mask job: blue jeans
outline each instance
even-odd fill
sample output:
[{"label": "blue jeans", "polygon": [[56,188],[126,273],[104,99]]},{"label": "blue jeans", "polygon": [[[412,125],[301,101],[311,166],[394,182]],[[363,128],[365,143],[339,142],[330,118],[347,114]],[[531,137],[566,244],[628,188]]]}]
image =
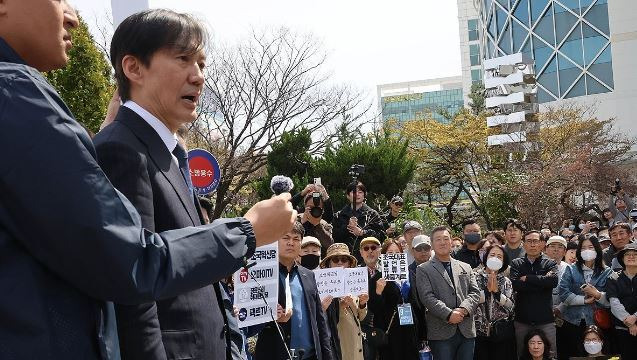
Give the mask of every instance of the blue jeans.
[{"label": "blue jeans", "polygon": [[428,342],[431,349],[434,360],[473,360],[474,354],[475,338],[465,338],[458,329],[455,334],[451,338],[444,340],[429,340]]}]

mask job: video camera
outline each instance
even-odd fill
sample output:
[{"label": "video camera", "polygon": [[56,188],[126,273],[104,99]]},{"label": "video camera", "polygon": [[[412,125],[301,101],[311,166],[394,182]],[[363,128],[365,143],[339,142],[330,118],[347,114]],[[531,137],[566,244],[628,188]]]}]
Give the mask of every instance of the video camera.
[{"label": "video camera", "polygon": [[630,218],[633,222],[637,222],[637,209],[633,209],[629,212],[629,216]]},{"label": "video camera", "polygon": [[354,164],[350,167],[349,171],[349,175],[353,177],[354,178],[358,178],[361,174],[365,173],[365,166],[363,165],[358,164]]}]

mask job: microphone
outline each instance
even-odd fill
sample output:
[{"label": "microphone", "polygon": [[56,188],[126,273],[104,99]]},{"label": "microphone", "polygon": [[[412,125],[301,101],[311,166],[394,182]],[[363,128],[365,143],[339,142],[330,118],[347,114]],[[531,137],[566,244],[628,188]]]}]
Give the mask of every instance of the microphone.
[{"label": "microphone", "polygon": [[281,175],[277,175],[272,178],[270,183],[270,187],[272,191],[276,196],[284,192],[289,192],[293,189],[294,185],[291,178]]},{"label": "microphone", "polygon": [[244,268],[245,269],[247,270],[255,266],[256,264],[257,266],[257,262],[256,261],[245,265]]},{"label": "microphone", "polygon": [[[283,344],[287,355],[289,360],[294,360],[294,359],[290,350],[283,335],[281,328],[277,322],[275,318],[273,313],[273,309],[270,308],[270,316],[275,327],[276,327],[279,337]],[[269,305],[262,290],[258,291],[259,296],[263,301],[266,306],[269,307]],[[258,280],[254,278],[250,272],[248,272],[249,277],[256,282],[260,289],[264,288]],[[243,268],[248,269],[256,265],[257,263],[256,261],[247,265]]]}]

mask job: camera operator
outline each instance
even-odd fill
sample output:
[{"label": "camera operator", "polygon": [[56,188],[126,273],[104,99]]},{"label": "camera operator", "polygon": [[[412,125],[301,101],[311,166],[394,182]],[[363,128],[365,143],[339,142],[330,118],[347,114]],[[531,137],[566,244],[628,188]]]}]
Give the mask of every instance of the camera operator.
[{"label": "camera operator", "polygon": [[619,179],[616,178],[615,185],[611,187],[611,195],[609,199],[609,209],[614,217],[609,222],[609,227],[611,227],[617,223],[630,223],[630,210],[634,208],[634,204],[630,198],[625,192],[623,188],[621,187],[621,183]]},{"label": "camera operator", "polygon": [[[370,237],[383,238],[383,223],[379,214],[365,203],[366,189],[363,183],[359,181],[355,183],[350,183],[346,190],[348,204],[335,214],[333,234],[335,242],[346,243],[352,251],[359,262],[362,261],[360,254],[359,247],[360,240],[366,237]],[[355,210],[352,209],[352,203],[355,203]]]},{"label": "camera operator", "polygon": [[304,201],[304,206],[307,206],[307,196],[312,195],[310,196],[318,197],[317,193],[319,194],[322,202],[321,206],[323,210],[322,215],[318,217],[330,224],[333,220],[333,206],[325,187],[319,184],[308,184],[301,192],[293,196],[291,200],[292,206],[297,209],[300,214],[305,209],[299,209],[301,201]]},{"label": "camera operator", "polygon": [[384,226],[385,231],[388,237],[392,237],[396,234],[395,221],[399,216],[404,204],[403,198],[397,195],[392,197],[389,203],[389,210],[383,214]]},{"label": "camera operator", "polygon": [[[303,225],[306,235],[314,237],[320,241],[321,247],[321,255],[325,256],[326,250],[330,245],[334,243],[332,235],[333,227],[324,218],[328,208],[330,213],[330,218],[333,217],[332,212],[332,205],[325,189],[320,185],[308,185],[308,187],[313,186],[313,192],[308,192],[304,199],[304,212],[299,215],[299,220]],[[321,191],[315,191],[319,189]]]}]

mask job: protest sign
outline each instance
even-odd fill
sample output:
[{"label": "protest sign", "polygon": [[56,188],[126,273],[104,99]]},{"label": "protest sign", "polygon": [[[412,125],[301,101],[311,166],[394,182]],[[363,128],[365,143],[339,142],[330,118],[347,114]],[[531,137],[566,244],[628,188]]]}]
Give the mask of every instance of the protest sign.
[{"label": "protest sign", "polygon": [[408,279],[408,268],[407,261],[405,253],[389,253],[381,255],[381,264],[382,274],[383,278],[389,281],[403,281]]},{"label": "protest sign", "polygon": [[240,328],[270,322],[272,321],[271,312],[276,317],[276,312],[278,301],[278,284],[279,274],[278,251],[278,243],[256,247],[255,253],[247,264],[257,263],[248,269],[243,268],[233,274],[234,283],[234,303],[239,310],[238,317]]},{"label": "protest sign", "polygon": [[334,298],[350,295],[357,296],[368,293],[368,277],[366,268],[342,268],[338,267],[336,268],[318,269],[314,271],[320,298],[331,296]]}]

